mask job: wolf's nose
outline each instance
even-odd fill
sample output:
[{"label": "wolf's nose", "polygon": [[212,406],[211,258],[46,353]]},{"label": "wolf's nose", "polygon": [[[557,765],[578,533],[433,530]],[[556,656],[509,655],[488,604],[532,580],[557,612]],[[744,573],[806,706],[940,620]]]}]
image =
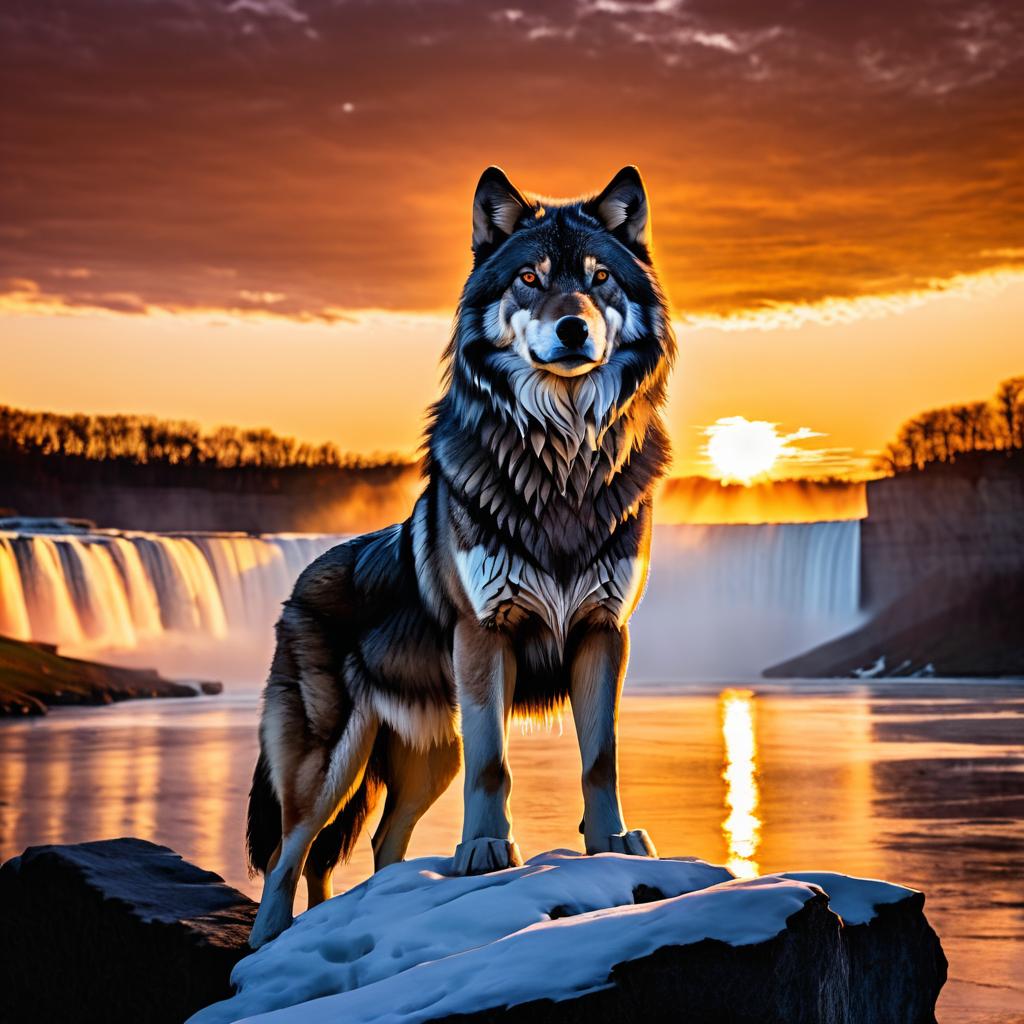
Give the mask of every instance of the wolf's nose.
[{"label": "wolf's nose", "polygon": [[555,332],[560,341],[568,348],[579,348],[583,346],[589,334],[589,329],[585,320],[577,316],[564,316],[556,323]]}]

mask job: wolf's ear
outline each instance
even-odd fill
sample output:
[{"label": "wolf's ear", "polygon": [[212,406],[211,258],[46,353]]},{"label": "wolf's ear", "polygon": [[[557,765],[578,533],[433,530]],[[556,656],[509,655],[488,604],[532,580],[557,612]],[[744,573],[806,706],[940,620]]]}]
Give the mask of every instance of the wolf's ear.
[{"label": "wolf's ear", "polygon": [[472,247],[477,256],[483,250],[495,247],[511,234],[521,216],[531,205],[500,168],[492,165],[484,171],[478,183],[474,197],[473,214]]},{"label": "wolf's ear", "polygon": [[645,255],[650,245],[649,210],[646,190],[638,168],[629,164],[619,171],[601,193],[587,204],[588,210],[604,224],[606,228],[628,247],[639,250]]}]

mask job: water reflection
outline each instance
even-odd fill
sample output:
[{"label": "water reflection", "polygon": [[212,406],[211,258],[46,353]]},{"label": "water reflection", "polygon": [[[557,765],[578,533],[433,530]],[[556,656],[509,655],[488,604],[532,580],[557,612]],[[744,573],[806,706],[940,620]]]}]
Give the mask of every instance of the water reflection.
[{"label": "water reflection", "polygon": [[754,859],[760,843],[761,820],[756,813],[760,801],[757,771],[757,745],[755,731],[754,693],[749,690],[727,689],[719,695],[720,718],[725,751],[725,763],[722,774],[726,784],[725,804],[728,813],[721,826],[728,852],[727,867],[738,877],[745,878],[759,874],[759,863]]},{"label": "water reflection", "polygon": [[[707,686],[669,695],[628,694],[622,704],[619,736],[623,802],[628,822],[648,829],[663,854],[723,860],[738,876],[797,869],[834,870],[906,883],[927,892],[927,913],[942,939],[952,970],[940,1003],[939,1021],[978,1024],[1017,1019],[1007,1008],[1019,1003],[1020,915],[1024,894],[1020,865],[1024,856],[1024,685],[966,685],[917,680],[907,683],[758,685],[758,692]],[[34,844],[134,835],[167,844],[255,897],[261,883],[247,877],[243,844],[245,803],[256,753],[257,694],[238,691],[216,698],[125,703],[106,708],[58,711],[37,721],[0,721],[0,860]],[[525,856],[556,848],[581,849],[580,761],[571,718],[563,726],[511,732],[515,833]],[[412,839],[411,856],[451,852],[460,838],[462,785],[457,779],[420,823]],[[365,837],[335,877],[337,891],[358,884],[373,870],[370,846]]]}]

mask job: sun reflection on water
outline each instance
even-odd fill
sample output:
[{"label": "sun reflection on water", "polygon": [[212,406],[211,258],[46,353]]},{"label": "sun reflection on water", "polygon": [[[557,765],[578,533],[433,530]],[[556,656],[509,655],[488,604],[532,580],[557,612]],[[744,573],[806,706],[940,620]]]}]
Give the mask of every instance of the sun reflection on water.
[{"label": "sun reflection on water", "polygon": [[757,774],[757,747],[756,743],[754,693],[749,690],[727,689],[719,695],[719,704],[725,752],[725,762],[722,774],[727,786],[725,797],[727,816],[721,825],[728,852],[727,866],[738,878],[755,877],[760,868],[755,858],[760,842],[761,820],[756,814],[760,798]]}]

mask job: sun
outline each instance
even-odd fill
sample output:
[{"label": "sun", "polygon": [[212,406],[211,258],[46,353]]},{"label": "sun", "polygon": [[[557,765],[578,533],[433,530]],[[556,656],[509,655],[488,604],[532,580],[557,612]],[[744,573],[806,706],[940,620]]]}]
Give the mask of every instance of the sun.
[{"label": "sun", "polygon": [[764,421],[750,421],[740,416],[722,418],[704,429],[707,437],[706,453],[722,481],[738,481],[748,485],[755,478],[768,474],[784,451],[787,438],[778,434],[775,424]]}]

